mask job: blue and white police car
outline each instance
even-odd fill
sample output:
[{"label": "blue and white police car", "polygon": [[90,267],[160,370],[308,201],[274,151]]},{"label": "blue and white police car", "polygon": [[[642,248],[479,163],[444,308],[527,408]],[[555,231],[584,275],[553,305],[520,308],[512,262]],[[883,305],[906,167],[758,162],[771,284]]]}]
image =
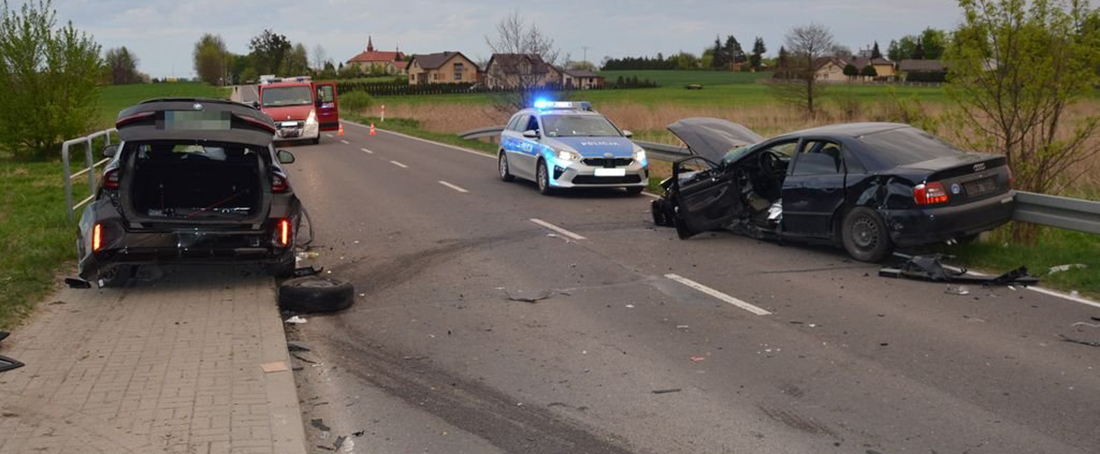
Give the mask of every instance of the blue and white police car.
[{"label": "blue and white police car", "polygon": [[606,187],[625,188],[630,194],[639,194],[648,184],[648,163],[645,151],[630,140],[631,132],[620,129],[602,115],[594,111],[588,102],[553,102],[540,100],[535,102],[533,108],[522,110],[512,116],[501,136],[498,157],[498,170],[501,180],[509,181],[520,178],[536,182],[540,193],[549,194],[557,189]]}]

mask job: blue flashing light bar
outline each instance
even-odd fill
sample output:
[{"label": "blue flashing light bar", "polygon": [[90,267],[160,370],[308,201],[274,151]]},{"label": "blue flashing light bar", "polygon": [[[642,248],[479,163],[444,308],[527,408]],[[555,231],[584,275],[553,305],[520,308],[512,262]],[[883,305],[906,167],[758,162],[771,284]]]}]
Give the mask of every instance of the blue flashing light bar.
[{"label": "blue flashing light bar", "polygon": [[591,103],[583,101],[578,102],[566,101],[550,101],[543,99],[538,99],[533,103],[533,107],[540,110],[553,109],[572,109],[591,110]]}]

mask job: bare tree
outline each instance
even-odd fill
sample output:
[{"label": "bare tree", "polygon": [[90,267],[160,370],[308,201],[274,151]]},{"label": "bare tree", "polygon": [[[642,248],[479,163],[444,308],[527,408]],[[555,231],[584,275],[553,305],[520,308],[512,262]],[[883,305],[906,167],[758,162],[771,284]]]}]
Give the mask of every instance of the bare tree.
[{"label": "bare tree", "polygon": [[318,44],[313,47],[312,52],[312,63],[314,70],[319,72],[324,70],[325,65],[328,60],[327,52],[323,46]]},{"label": "bare tree", "polygon": [[819,60],[830,55],[835,47],[833,36],[827,27],[814,23],[794,28],[787,34],[784,48],[789,54],[786,68],[781,68],[789,78],[774,81],[771,85],[773,94],[781,101],[805,110],[812,116],[816,113],[816,102],[824,95],[824,86],[818,81],[817,74]]},{"label": "bare tree", "polygon": [[495,63],[487,75],[490,84],[495,84],[512,90],[501,95],[496,104],[498,109],[509,111],[528,107],[541,92],[561,86],[561,71],[559,67],[560,51],[556,49],[554,40],[546,35],[534,24],[528,24],[515,11],[497,23],[497,35],[495,39],[486,36],[485,41],[493,52]]}]

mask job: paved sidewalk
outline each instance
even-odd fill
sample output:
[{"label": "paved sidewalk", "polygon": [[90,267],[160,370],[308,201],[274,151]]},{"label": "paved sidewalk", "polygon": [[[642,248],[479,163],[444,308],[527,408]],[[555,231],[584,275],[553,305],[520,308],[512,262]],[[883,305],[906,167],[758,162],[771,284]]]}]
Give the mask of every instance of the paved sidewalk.
[{"label": "paved sidewalk", "polygon": [[290,367],[285,338],[277,308],[272,280],[253,271],[234,268],[168,268],[164,276],[131,284],[125,289],[62,290],[43,303],[34,317],[0,344],[0,353],[26,363],[25,367],[0,374],[0,454],[52,453],[193,453],[200,454],[233,453],[301,454],[305,452],[302,422],[292,372],[288,369],[265,373],[260,365],[278,363]]}]

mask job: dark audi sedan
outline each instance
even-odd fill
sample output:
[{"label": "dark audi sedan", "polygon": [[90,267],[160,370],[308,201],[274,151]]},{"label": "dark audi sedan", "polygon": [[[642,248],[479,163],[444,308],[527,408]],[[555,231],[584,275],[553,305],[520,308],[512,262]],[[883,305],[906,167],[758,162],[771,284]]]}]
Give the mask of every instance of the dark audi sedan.
[{"label": "dark audi sedan", "polygon": [[116,125],[122,143],[103,150],[110,159],[93,202],[85,210],[80,221],[77,241],[80,277],[108,287],[126,282],[138,265],[165,263],[240,263],[265,265],[273,274],[288,275],[294,271],[294,239],[303,210],[281,165],[293,162],[293,154],[272,148],[275,127],[270,117],[249,105],[214,99],[158,99],[147,101],[120,112]]},{"label": "dark audi sedan", "polygon": [[667,194],[652,204],[655,223],[676,228],[681,238],[724,228],[755,237],[822,242],[842,246],[854,259],[871,262],[881,260],[895,248],[951,241],[967,241],[1010,220],[1013,209],[1012,177],[1004,156],[963,151],[920,129],[901,124],[873,123],[836,125],[795,132],[767,140],[740,125],[713,118],[683,119],[669,127],[695,155],[673,164],[673,176],[662,183]]}]

